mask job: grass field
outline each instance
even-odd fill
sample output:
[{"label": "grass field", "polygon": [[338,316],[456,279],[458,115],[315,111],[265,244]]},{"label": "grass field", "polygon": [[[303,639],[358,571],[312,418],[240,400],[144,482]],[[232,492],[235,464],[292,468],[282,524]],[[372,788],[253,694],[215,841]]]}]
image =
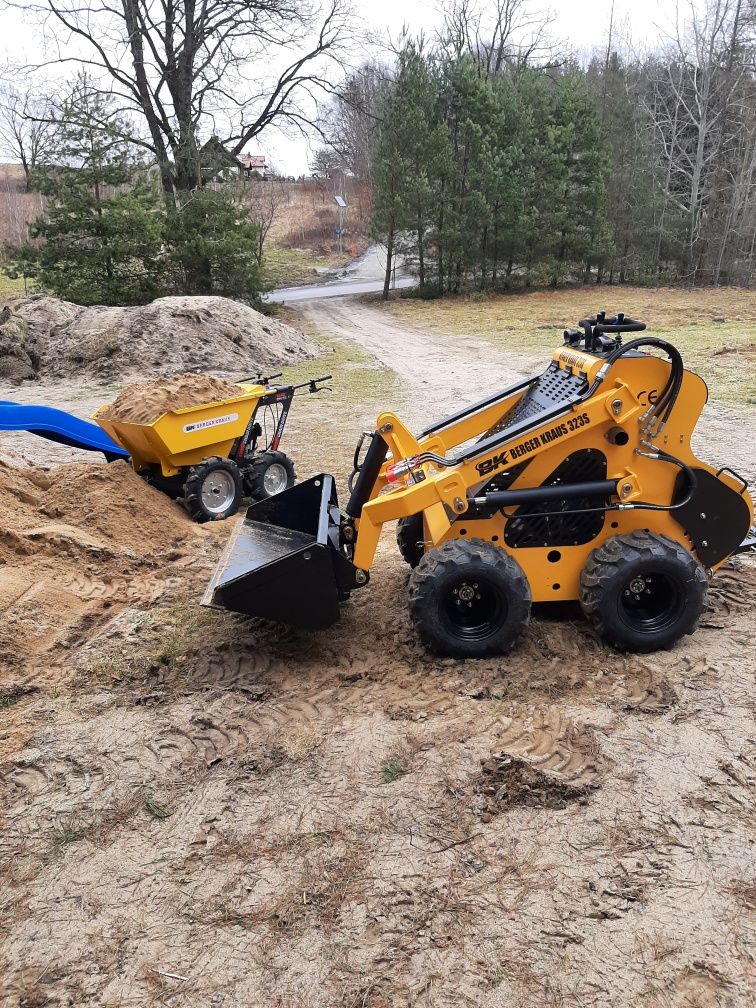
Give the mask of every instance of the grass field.
[{"label": "grass field", "polygon": [[712,398],[731,403],[756,403],[756,296],[753,291],[729,288],[685,290],[681,289],[592,286],[560,291],[549,290],[479,298],[443,299],[436,301],[401,299],[386,304],[386,310],[407,325],[421,327],[427,331],[451,332],[489,339],[499,347],[503,344],[521,353],[553,350],[559,329],[573,325],[581,318],[603,308],[611,312],[621,310],[646,322],[648,333],[671,340],[681,351],[688,367],[698,372],[710,386]]},{"label": "grass field", "polygon": [[8,277],[0,270],[0,300],[13,295],[24,293],[24,279],[12,279]]}]

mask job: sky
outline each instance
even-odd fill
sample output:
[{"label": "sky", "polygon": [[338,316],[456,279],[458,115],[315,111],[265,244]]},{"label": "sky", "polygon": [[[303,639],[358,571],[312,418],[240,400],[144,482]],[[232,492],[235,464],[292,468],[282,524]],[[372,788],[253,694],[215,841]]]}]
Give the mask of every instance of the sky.
[{"label": "sky", "polygon": [[[615,32],[631,39],[633,44],[641,48],[652,46],[670,31],[675,19],[677,0],[543,0],[542,4],[536,1],[534,5],[552,11],[551,30],[554,37],[565,41],[571,50],[587,55],[606,46],[613,5]],[[423,32],[431,38],[442,21],[437,0],[352,0],[360,23],[377,34],[397,38],[406,24],[412,34]],[[0,13],[0,67],[23,60],[34,61],[41,58],[42,44],[38,31],[21,12],[6,7]],[[310,143],[301,137],[288,137],[273,129],[249,147],[252,154],[263,153],[276,164],[284,174],[299,175],[307,172],[310,153],[317,145],[317,139]]]}]

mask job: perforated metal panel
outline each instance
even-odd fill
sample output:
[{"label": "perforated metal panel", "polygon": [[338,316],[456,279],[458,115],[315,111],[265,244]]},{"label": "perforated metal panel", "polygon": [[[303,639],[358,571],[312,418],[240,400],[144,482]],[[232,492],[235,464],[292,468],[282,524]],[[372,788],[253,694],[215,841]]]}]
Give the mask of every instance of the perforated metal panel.
[{"label": "perforated metal panel", "polygon": [[571,399],[585,391],[587,387],[587,379],[580,375],[574,375],[558,366],[557,362],[553,362],[536,383],[531,387],[514,407],[507,419],[509,425],[522,420],[531,418],[546,409]]},{"label": "perforated metal panel", "polygon": [[504,431],[509,427],[521,421],[534,418],[542,412],[583,393],[588,387],[587,379],[579,375],[574,375],[562,368],[554,361],[533,385],[528,389],[517,403],[486,433],[485,437]]},{"label": "perforated metal panel", "polygon": [[[605,512],[601,509],[608,499],[592,497],[581,497],[565,501],[553,500],[520,507],[506,524],[505,541],[508,546],[517,548],[576,545],[589,542],[597,536],[603,527]],[[541,485],[548,486],[606,479],[607,466],[605,454],[595,449],[585,449],[569,454]]]}]

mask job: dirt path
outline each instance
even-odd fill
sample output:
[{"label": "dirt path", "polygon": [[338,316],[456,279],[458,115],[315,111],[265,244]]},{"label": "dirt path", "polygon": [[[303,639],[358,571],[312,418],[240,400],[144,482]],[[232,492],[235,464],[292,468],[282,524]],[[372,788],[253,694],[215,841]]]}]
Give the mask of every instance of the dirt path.
[{"label": "dirt path", "polygon": [[[393,370],[413,388],[422,387],[425,399],[427,387],[431,389],[431,399],[446,398],[462,388],[474,397],[478,388],[482,397],[490,389],[515,380],[522,375],[531,373],[530,359],[522,355],[506,356],[492,348],[490,342],[484,339],[459,338],[449,334],[431,334],[418,328],[407,329],[379,309],[352,299],[342,298],[329,301],[309,301],[298,306],[309,325],[317,331],[334,336],[346,336],[372,353],[384,366]],[[533,362],[543,359],[534,355]]]},{"label": "dirt path", "polygon": [[[716,577],[702,628],[673,651],[645,657],[620,655],[600,644],[575,609],[537,614],[523,642],[507,660],[433,660],[419,647],[406,612],[407,571],[386,535],[368,592],[356,593],[337,627],[314,635],[197,609],[196,605],[222,544],[224,527],[213,526],[164,554],[148,543],[121,554],[78,541],[52,591],[0,593],[0,652],[15,656],[0,677],[0,1006],[255,1008],[751,1008],[754,996],[750,922],[756,903],[751,802],[756,767],[751,706],[756,565],[738,558]],[[402,377],[367,368],[366,386],[350,385],[350,361],[340,370],[340,398],[299,399],[289,434],[300,474],[345,467],[364,416],[385,400],[417,425],[455,407],[461,384],[467,401],[532,369],[533,360],[492,350],[488,343],[403,330],[369,306],[329,302],[306,308],[310,326],[343,342],[354,339]],[[752,473],[756,457],[752,415],[714,406],[701,429],[708,451]],[[45,481],[26,503],[30,518],[2,542],[34,551],[40,514],[84,528],[105,494],[61,516],[52,513]],[[98,390],[77,388],[69,408],[98,397]],[[26,651],[16,648],[20,620],[32,641]],[[66,406],[66,386],[58,386],[55,402]],[[23,441],[26,462],[39,449]]]}]

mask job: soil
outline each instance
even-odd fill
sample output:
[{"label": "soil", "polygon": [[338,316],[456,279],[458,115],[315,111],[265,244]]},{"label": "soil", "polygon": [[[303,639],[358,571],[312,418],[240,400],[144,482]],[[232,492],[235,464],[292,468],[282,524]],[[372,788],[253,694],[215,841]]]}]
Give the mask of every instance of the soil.
[{"label": "soil", "polygon": [[314,356],[320,347],[306,335],[241,303],[218,297],[164,297],[142,307],[83,307],[43,295],[9,301],[12,314],[0,327],[0,376],[15,381],[53,377],[82,379],[85,375],[105,383],[130,376],[174,374],[178,371],[212,371],[217,373],[250,375]]},{"label": "soil", "polygon": [[[708,610],[697,632],[669,652],[643,656],[617,654],[597,639],[573,606],[537,610],[522,643],[505,659],[462,661],[431,658],[415,638],[406,607],[408,573],[388,531],[381,542],[369,589],[354,594],[338,625],[312,634],[201,609],[196,605],[230,530],[230,522],[199,527],[120,463],[52,467],[45,442],[17,439],[0,470],[0,561],[3,671],[0,677],[0,864],[5,886],[0,900],[0,1005],[28,1005],[319,1008],[441,1008],[464,1005],[498,1008],[748,1008],[755,998],[749,924],[756,902],[752,797],[756,767],[751,704],[756,563],[737,557],[714,577]],[[333,467],[342,486],[359,429],[387,405],[418,427],[531,367],[531,359],[398,323],[369,305],[308,306],[306,324],[337,344],[343,363],[333,369],[340,400],[302,398],[285,435],[302,477]],[[756,410],[710,404],[696,435],[704,457],[756,474]],[[42,390],[54,399],[69,391],[79,406],[93,391],[59,382]]]},{"label": "soil", "polygon": [[143,424],[151,423],[169,410],[177,410],[214,402],[239,396],[242,391],[239,386],[227,380],[199,374],[180,374],[161,380],[138,383],[127,386],[102,413],[103,418],[115,421]]},{"label": "soil", "polygon": [[71,646],[73,628],[107,614],[112,607],[159,584],[166,571],[191,554],[193,542],[203,534],[180,507],[147,485],[124,461],[109,464],[75,463],[49,470],[13,466],[0,460],[0,610],[4,614],[0,628],[0,665],[7,670],[26,670],[35,656]]}]

